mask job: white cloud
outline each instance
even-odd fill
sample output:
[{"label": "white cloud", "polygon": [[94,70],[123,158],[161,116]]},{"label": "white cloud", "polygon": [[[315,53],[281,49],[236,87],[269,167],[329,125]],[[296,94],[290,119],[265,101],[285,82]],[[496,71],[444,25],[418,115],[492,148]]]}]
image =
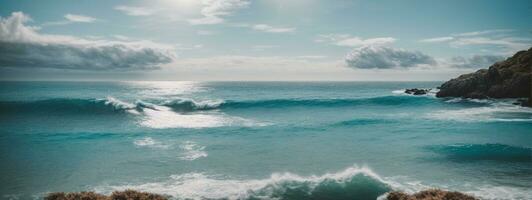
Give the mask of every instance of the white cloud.
[{"label": "white cloud", "polygon": [[118,10],[126,14],[126,15],[135,16],[149,16],[154,14],[155,12],[155,10],[151,8],[143,7],[127,6],[122,5],[114,7],[115,10]]},{"label": "white cloud", "polygon": [[0,17],[0,67],[13,67],[20,68],[24,67],[33,68],[51,68],[81,70],[138,70],[157,69],[160,65],[173,61],[176,56],[173,47],[148,41],[131,41],[127,42],[121,41],[97,40],[86,39],[73,36],[42,34],[34,27],[24,24],[29,21],[30,17],[21,12],[14,12],[11,16],[4,18]]},{"label": "white cloud", "polygon": [[492,34],[503,33],[513,32],[515,30],[509,29],[494,29],[492,30],[485,30],[481,31],[467,32],[461,33],[451,34],[452,36],[463,37],[475,36],[482,35]]},{"label": "white cloud", "polygon": [[67,14],[65,15],[64,16],[65,20],[59,21],[48,22],[41,24],[44,26],[45,26],[66,25],[74,23],[92,23],[96,21],[97,21],[97,19],[93,17],[82,15],[71,14]]},{"label": "white cloud", "polygon": [[454,39],[454,37],[446,36],[448,37],[443,37],[429,38],[420,40],[420,42],[430,43],[445,42],[450,41]]},{"label": "white cloud", "polygon": [[491,47],[495,47],[495,49],[492,53],[498,52],[496,53],[510,54],[514,53],[520,50],[526,49],[532,45],[532,39],[530,38],[515,37],[515,31],[510,29],[495,29],[491,30],[487,30],[471,32],[460,33],[452,34],[449,36],[425,39],[419,40],[420,42],[431,43],[448,43],[451,47],[458,48],[468,46],[481,46],[486,48]]},{"label": "white cloud", "polygon": [[381,69],[404,68],[409,68],[424,65],[435,65],[436,61],[432,57],[417,51],[410,51],[402,49],[398,49],[389,47],[377,46],[363,46],[354,50],[346,56],[345,61],[349,67],[364,69]]},{"label": "white cloud", "polygon": [[291,33],[295,31],[296,29],[297,28],[289,27],[275,27],[265,24],[255,24],[257,25],[253,25],[252,28],[254,30],[271,33]]},{"label": "white cloud", "polygon": [[447,63],[450,67],[461,68],[486,68],[492,65],[497,62],[504,60],[505,58],[504,56],[496,55],[475,55],[471,57],[465,57],[459,56],[451,58],[451,60]]},{"label": "white cloud", "polygon": [[526,38],[509,37],[501,38],[479,37],[468,37],[466,38],[459,38],[454,41],[451,42],[450,45],[456,47],[470,45],[486,45],[497,46],[514,50],[515,51],[525,49],[529,47],[532,43],[532,39]]},{"label": "white cloud", "polygon": [[97,19],[89,16],[80,15],[70,14],[66,14],[64,17],[68,20],[72,22],[88,23],[92,23],[93,22]]},{"label": "white cloud", "polygon": [[397,40],[396,39],[392,37],[383,37],[363,39],[359,37],[353,36],[351,36],[347,34],[326,34],[322,35],[318,35],[318,38],[314,41],[319,42],[326,42],[339,46],[355,47],[366,46],[384,45],[393,43]]},{"label": "white cloud", "polygon": [[251,3],[247,0],[202,0],[201,2],[203,7],[201,10],[202,17],[200,18],[189,19],[188,22],[193,25],[202,25],[215,24],[219,24],[224,22],[224,17],[228,16],[237,10],[247,7]]}]

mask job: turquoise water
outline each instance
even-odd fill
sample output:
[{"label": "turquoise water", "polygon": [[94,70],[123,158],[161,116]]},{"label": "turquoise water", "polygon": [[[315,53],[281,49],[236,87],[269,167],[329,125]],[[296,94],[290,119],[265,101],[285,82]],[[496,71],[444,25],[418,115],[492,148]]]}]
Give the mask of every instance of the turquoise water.
[{"label": "turquoise water", "polygon": [[461,191],[487,199],[532,199],[532,109],[512,105],[512,100],[482,100],[438,99],[434,95],[412,96],[400,93],[406,87],[436,88],[441,82],[0,82],[0,193],[2,198],[32,199],[41,197],[48,192],[89,190],[106,193],[127,188],[171,195],[176,198],[276,199],[375,199],[391,190],[416,191],[432,187]]}]

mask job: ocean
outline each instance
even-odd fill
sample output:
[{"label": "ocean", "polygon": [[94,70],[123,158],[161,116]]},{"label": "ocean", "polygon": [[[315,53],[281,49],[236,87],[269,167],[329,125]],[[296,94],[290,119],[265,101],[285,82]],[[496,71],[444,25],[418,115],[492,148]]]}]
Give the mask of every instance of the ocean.
[{"label": "ocean", "polygon": [[6,199],[28,199],[41,198],[49,192],[93,191],[108,194],[115,190],[132,189],[168,195],[180,199],[376,199],[393,190],[412,192],[434,187],[464,192],[485,199],[532,199],[532,109],[512,105],[513,100],[476,100],[453,98],[436,98],[433,91],[427,95],[413,96],[402,93],[405,88],[436,88],[442,82],[0,82],[0,197]]}]

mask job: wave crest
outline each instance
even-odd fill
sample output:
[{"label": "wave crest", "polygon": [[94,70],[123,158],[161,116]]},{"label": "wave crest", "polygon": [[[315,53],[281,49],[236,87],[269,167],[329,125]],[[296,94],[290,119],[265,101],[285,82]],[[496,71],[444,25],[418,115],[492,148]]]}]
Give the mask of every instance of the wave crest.
[{"label": "wave crest", "polygon": [[408,96],[381,96],[377,97],[352,99],[278,99],[256,100],[231,101],[215,100],[194,101],[196,100],[182,98],[165,101],[161,103],[149,103],[144,101],[138,100],[133,103],[126,102],[113,97],[109,97],[101,99],[75,99],[65,98],[30,101],[0,101],[0,110],[3,113],[28,113],[33,114],[37,113],[56,114],[58,113],[79,115],[84,114],[93,114],[120,113],[125,112],[135,114],[139,114],[147,109],[152,110],[170,109],[176,112],[189,112],[219,109],[234,109],[257,108],[279,108],[303,106],[306,107],[338,107],[368,105],[392,106],[396,105],[415,106],[425,103],[429,103],[431,100],[427,98],[415,98]]},{"label": "wave crest", "polygon": [[32,101],[7,101],[0,102],[0,110],[4,113],[26,113],[39,114],[43,113],[48,115],[59,114],[74,114],[78,115],[83,114],[103,114],[116,113],[128,111],[133,111],[136,109],[136,105],[121,101],[112,97],[108,97],[104,99],[71,99],[67,98],[51,99]]},{"label": "wave crest", "polygon": [[191,99],[173,99],[175,100],[166,101],[161,105],[169,107],[176,111],[187,112],[201,110],[209,110],[216,109],[220,107],[220,105],[224,103],[224,101],[220,100],[211,100],[199,101],[195,101]]},{"label": "wave crest", "polygon": [[374,199],[390,191],[390,187],[375,173],[366,167],[360,167],[354,166],[336,173],[329,173],[319,176],[302,176],[291,173],[273,173],[269,178],[264,179],[237,180],[233,179],[225,180],[206,175],[202,173],[190,173],[171,176],[169,181],[149,183],[138,185],[110,186],[96,189],[103,193],[109,193],[115,190],[131,189],[161,194],[169,195],[175,198],[184,199],[340,199]]}]

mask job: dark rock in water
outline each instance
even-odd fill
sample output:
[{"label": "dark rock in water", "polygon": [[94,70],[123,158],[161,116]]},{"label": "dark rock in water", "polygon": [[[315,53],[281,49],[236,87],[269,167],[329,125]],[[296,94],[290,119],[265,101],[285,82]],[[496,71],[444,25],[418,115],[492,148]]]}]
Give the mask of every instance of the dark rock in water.
[{"label": "dark rock in water", "polygon": [[167,197],[161,195],[143,192],[140,192],[132,190],[126,190],[124,191],[117,191],[113,192],[110,196],[103,195],[92,192],[78,192],[66,193],[62,192],[52,193],[48,194],[43,200],[167,200]]},{"label": "dark rock in water", "polygon": [[439,91],[436,95],[438,97],[459,97],[480,99],[483,98],[529,98],[529,104],[532,103],[531,94],[531,85],[532,52],[532,48],[526,51],[521,51],[504,61],[498,62],[489,67],[489,69],[481,69],[473,73],[461,75],[457,78],[448,81],[442,84]]},{"label": "dark rock in water", "polygon": [[520,105],[526,107],[532,107],[532,105],[531,98],[527,99],[529,100],[525,99],[519,99],[515,102],[512,104],[516,105]]},{"label": "dark rock in water", "polygon": [[411,89],[407,89],[406,88],[405,93],[415,95],[424,95],[428,93],[431,89],[423,89],[413,88]]},{"label": "dark rock in water", "polygon": [[390,200],[476,200],[476,198],[459,192],[455,192],[445,191],[437,189],[430,189],[428,190],[423,191],[413,194],[409,194],[411,195],[401,192],[399,192],[395,191],[388,194],[387,199]]}]

